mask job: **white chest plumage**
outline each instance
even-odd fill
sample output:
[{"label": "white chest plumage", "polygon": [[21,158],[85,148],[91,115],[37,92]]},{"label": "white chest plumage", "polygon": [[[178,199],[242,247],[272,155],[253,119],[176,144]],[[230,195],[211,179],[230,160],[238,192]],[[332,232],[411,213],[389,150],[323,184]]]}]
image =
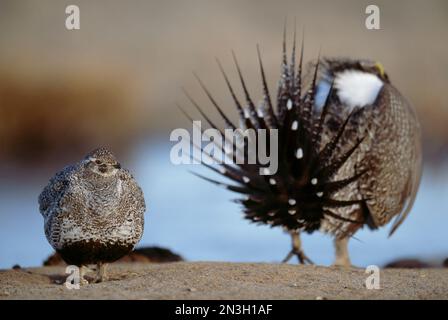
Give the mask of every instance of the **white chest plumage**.
[{"label": "white chest plumage", "polygon": [[[362,107],[374,103],[384,83],[374,74],[352,69],[350,70],[345,70],[336,74],[334,81],[334,88],[341,103],[349,109],[349,111],[356,107]],[[315,102],[318,108],[322,108],[329,93],[331,86],[328,80],[324,79],[318,85]]]},{"label": "white chest plumage", "polygon": [[375,74],[354,70],[347,70],[337,74],[334,83],[334,87],[336,88],[339,99],[342,103],[351,109],[358,107],[363,107],[372,104],[376,99],[380,90],[384,84]]}]

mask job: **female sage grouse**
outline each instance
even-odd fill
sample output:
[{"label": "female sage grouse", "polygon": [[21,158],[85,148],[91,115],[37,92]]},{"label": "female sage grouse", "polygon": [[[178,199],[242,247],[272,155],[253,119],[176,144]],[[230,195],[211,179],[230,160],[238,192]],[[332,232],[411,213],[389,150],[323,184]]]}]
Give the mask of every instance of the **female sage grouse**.
[{"label": "female sage grouse", "polygon": [[[239,101],[231,84],[218,60],[218,64],[240,116],[240,126],[236,126],[224,113],[199,79],[199,83],[223,119],[226,129],[257,129],[278,130],[278,171],[272,175],[259,175],[259,169],[264,166],[259,162],[236,164],[220,163],[218,167],[205,165],[233,181],[226,183],[200,176],[207,180],[225,187],[245,197],[236,201],[243,205],[245,218],[257,223],[283,227],[292,235],[293,247],[284,262],[296,255],[301,263],[311,262],[302,251],[299,235],[300,231],[311,232],[318,230],[334,235],[336,254],[335,265],[349,266],[348,239],[365,224],[372,230],[384,225],[396,217],[390,233],[394,232],[407,216],[414,202],[421,175],[421,158],[420,127],[413,108],[392,84],[380,64],[364,60],[322,58],[310,64],[310,70],[302,78],[303,44],[297,69],[295,62],[295,39],[291,61],[287,61],[285,40],[275,109],[268,89],[258,46],[257,50],[262,82],[263,100],[256,106],[249,94],[238,63],[233,55],[237,71],[245,98],[244,104]],[[242,144],[232,143],[235,151],[247,156],[250,152],[246,138]],[[212,128],[218,128],[204,113],[193,99],[189,98]],[[219,145],[224,154],[225,149]]]},{"label": "female sage grouse", "polygon": [[81,283],[87,283],[84,278],[85,266],[89,264],[97,264],[97,281],[105,281],[105,263],[112,262],[129,253],[140,240],[143,232],[145,203],[142,191],[133,177],[127,170],[123,169],[115,157],[106,148],[99,148],[90,153],[78,163],[66,167],[52,178],[39,197],[40,211],[44,218],[46,237],[50,244],[62,257],[68,264],[81,266]]}]

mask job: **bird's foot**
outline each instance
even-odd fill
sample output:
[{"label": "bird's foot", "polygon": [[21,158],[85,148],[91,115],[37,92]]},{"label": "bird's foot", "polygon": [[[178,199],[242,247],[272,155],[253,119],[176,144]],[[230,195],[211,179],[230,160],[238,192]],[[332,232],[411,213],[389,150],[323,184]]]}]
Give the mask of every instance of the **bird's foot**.
[{"label": "bird's foot", "polygon": [[107,279],[103,277],[96,277],[94,281],[94,283],[100,283],[106,281]]},{"label": "bird's foot", "polygon": [[105,282],[105,281],[109,280],[109,277],[105,275],[97,275],[95,278],[94,282],[97,283]]},{"label": "bird's foot", "polygon": [[300,237],[300,235],[298,231],[292,231],[294,232],[290,232],[292,243],[292,248],[291,250],[282,262],[283,263],[287,263],[294,255],[297,256],[298,260],[299,260],[300,264],[306,264],[306,263],[310,264],[314,264],[304,253],[302,249]]},{"label": "bird's foot", "polygon": [[109,279],[106,273],[106,264],[102,263],[99,263],[97,266],[95,281],[93,282],[98,283],[103,282],[108,280]]},{"label": "bird's foot", "polygon": [[345,237],[347,238],[335,238],[334,242],[335,248],[335,260],[333,264],[332,265],[333,267],[348,268],[352,267],[352,266],[349,255],[348,249],[348,245],[349,237]]},{"label": "bird's foot", "polygon": [[83,265],[81,267],[80,265],[79,278],[79,284],[82,286],[88,285],[89,283],[89,282],[85,277],[86,274],[90,271],[91,271],[90,268],[87,267],[89,266]]},{"label": "bird's foot", "polygon": [[314,264],[312,260],[306,256],[302,249],[295,249],[293,248],[283,260],[282,263],[286,263],[294,256],[296,256],[298,259],[300,264]]},{"label": "bird's foot", "polygon": [[344,258],[346,257],[342,258],[337,258],[331,266],[333,267],[340,268],[345,268],[347,269],[353,267],[349,258],[348,257]]}]

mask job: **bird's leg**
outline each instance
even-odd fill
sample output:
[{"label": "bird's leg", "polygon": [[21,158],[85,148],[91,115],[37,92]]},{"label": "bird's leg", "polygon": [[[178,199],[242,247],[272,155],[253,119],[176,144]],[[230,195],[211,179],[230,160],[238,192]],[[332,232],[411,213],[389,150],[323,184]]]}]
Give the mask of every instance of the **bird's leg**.
[{"label": "bird's leg", "polygon": [[88,279],[87,281],[84,277],[90,270],[87,266],[83,265],[81,265],[79,269],[80,285],[85,285],[89,284]]},{"label": "bird's leg", "polygon": [[351,264],[348,251],[348,245],[349,237],[345,237],[343,238],[335,238],[334,240],[335,252],[335,261],[333,264],[333,266],[351,267]]},{"label": "bird's leg", "polygon": [[100,282],[106,281],[108,278],[106,274],[106,270],[107,264],[102,262],[99,262],[97,265],[97,273],[96,277],[95,282],[99,283]]},{"label": "bird's leg", "polygon": [[306,264],[304,263],[314,264],[304,253],[301,247],[301,243],[300,234],[298,231],[292,231],[291,233],[290,231],[292,242],[292,248],[291,250],[282,262],[283,263],[287,263],[294,255],[297,256],[298,260],[299,260],[300,264]]}]

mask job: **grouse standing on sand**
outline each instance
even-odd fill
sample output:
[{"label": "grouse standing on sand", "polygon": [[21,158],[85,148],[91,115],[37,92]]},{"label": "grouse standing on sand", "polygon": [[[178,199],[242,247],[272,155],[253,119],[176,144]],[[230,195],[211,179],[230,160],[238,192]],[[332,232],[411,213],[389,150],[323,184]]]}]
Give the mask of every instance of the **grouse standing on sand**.
[{"label": "grouse standing on sand", "polygon": [[40,211],[44,218],[45,232],[47,239],[51,245],[62,257],[68,264],[81,266],[81,282],[85,284],[84,274],[86,270],[85,266],[92,264],[97,264],[97,282],[106,280],[105,263],[117,260],[131,251],[141,238],[143,232],[144,222],[145,203],[142,191],[133,177],[127,170],[123,169],[118,161],[106,148],[100,148],[93,151],[77,164],[68,166],[54,176],[39,196]]},{"label": "grouse standing on sand", "polygon": [[[365,60],[337,59],[319,59],[311,65],[311,69],[302,78],[303,44],[297,68],[295,62],[295,39],[291,61],[287,62],[285,39],[283,45],[283,56],[275,110],[267,86],[259,49],[257,48],[262,82],[263,100],[256,106],[249,94],[239,66],[233,55],[245,98],[243,104],[238,100],[225,72],[217,61],[240,116],[240,126],[233,124],[198,78],[200,84],[225,123],[226,128],[278,130],[278,171],[272,175],[260,175],[259,170],[264,166],[257,160],[256,164],[236,163],[234,155],[233,165],[222,163],[219,168],[205,164],[209,168],[233,181],[229,184],[202,176],[202,178],[244,195],[238,202],[243,205],[245,218],[257,223],[283,227],[292,235],[293,248],[284,261],[296,255],[301,263],[311,262],[301,248],[299,233],[320,230],[335,235],[336,265],[350,266],[347,246],[349,237],[364,225],[374,230],[396,217],[391,233],[403,222],[412,207],[420,181],[421,169],[421,155],[420,126],[413,108],[392,84],[380,64]],[[248,156],[247,143],[245,139],[242,146],[234,143],[234,154]],[[205,114],[195,101],[187,95],[211,127],[218,128]]]}]

